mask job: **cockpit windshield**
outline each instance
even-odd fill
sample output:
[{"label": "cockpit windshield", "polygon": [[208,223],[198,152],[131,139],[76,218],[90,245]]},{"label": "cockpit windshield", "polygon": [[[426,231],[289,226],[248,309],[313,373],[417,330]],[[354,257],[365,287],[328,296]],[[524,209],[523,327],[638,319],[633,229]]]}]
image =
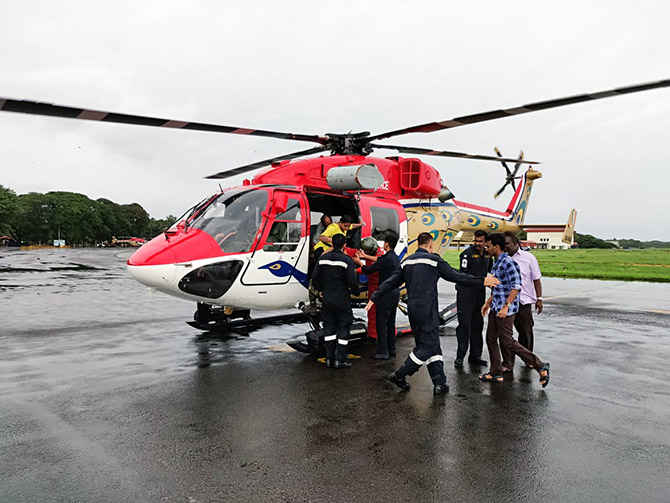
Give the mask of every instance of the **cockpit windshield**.
[{"label": "cockpit windshield", "polygon": [[268,196],[267,191],[258,189],[246,190],[241,189],[225,192],[213,200],[188,223],[188,227],[195,228],[205,231],[213,237],[225,253],[241,253],[250,251],[261,223],[262,215],[266,208]]}]

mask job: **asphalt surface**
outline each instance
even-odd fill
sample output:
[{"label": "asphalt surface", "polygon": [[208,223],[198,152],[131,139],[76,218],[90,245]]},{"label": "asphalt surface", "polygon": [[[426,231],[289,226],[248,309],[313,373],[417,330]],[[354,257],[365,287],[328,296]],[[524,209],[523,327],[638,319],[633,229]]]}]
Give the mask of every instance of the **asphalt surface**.
[{"label": "asphalt surface", "polygon": [[[435,399],[425,368],[411,378],[412,390],[402,393],[383,379],[412,350],[412,338],[400,338],[397,362],[376,362],[366,357],[372,348],[362,348],[352,370],[328,370],[313,358],[292,351],[283,343],[306,331],[306,325],[272,326],[246,334],[203,335],[183,323],[193,315],[194,305],[159,294],[152,295],[124,272],[125,250],[43,250],[27,252],[0,249],[0,502],[58,502],[378,501],[561,501],[670,502],[670,406],[667,365],[670,354],[670,285],[545,279],[546,311],[536,318],[536,353],[552,365],[551,384],[542,390],[536,373],[517,366],[513,378],[497,386],[477,381],[478,368],[452,369],[455,350],[454,324],[445,328],[442,342],[451,392]],[[441,296],[444,306],[454,298],[453,285],[442,283]]]}]

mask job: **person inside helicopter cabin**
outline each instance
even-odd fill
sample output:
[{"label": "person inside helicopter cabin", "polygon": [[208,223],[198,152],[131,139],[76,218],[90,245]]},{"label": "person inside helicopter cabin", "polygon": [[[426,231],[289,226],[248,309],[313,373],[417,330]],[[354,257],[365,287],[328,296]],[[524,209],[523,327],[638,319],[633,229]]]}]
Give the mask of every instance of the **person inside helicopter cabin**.
[{"label": "person inside helicopter cabin", "polygon": [[[396,331],[395,327],[396,311],[399,300],[399,289],[395,288],[382,295],[368,312],[368,318],[374,317],[376,322],[377,348],[372,358],[382,360],[388,359],[396,356]],[[353,261],[359,264],[363,273],[368,275],[368,298],[372,297],[379,284],[384,282],[395,272],[400,268],[400,262],[394,250],[398,242],[398,236],[392,230],[386,234],[383,249],[385,253],[380,256],[373,256],[359,252],[359,256],[371,261],[371,265],[363,265],[359,257]],[[374,282],[374,287],[371,292],[371,276],[378,276]],[[365,240],[375,240],[371,236],[363,240],[366,246]]]},{"label": "person inside helicopter cabin", "polygon": [[338,223],[331,223],[319,237],[319,242],[314,247],[314,257],[317,261],[322,253],[332,250],[332,237],[338,234],[346,235],[346,233],[352,225],[352,221],[350,215],[343,215],[340,219]]},{"label": "person inside helicopter cabin", "polygon": [[332,219],[329,215],[324,213],[321,217],[320,221],[315,230],[314,235],[312,238],[312,246],[316,245],[319,241],[320,237],[329,225],[333,223]]}]

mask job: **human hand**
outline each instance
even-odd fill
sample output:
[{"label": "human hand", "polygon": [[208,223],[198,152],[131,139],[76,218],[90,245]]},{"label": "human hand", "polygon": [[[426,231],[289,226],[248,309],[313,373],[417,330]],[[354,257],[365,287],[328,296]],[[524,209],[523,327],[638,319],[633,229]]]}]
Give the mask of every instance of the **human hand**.
[{"label": "human hand", "polygon": [[494,287],[500,284],[500,282],[494,275],[490,274],[484,278],[484,286],[487,287]]},{"label": "human hand", "polygon": [[508,307],[506,304],[497,314],[496,316],[499,318],[506,318],[508,313],[509,308]]},{"label": "human hand", "polygon": [[368,311],[374,306],[374,302],[371,300],[370,299],[365,307],[365,310]]},{"label": "human hand", "polygon": [[537,314],[540,314],[543,310],[543,300],[539,300],[539,298],[536,302],[536,310]]}]

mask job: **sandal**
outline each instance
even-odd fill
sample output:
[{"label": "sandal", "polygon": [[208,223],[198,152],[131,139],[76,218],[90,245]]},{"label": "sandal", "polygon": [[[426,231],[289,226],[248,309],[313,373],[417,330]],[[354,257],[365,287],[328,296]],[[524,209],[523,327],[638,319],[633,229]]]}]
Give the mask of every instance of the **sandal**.
[{"label": "sandal", "polygon": [[503,382],[504,380],[502,375],[494,375],[489,372],[482,375],[479,375],[479,379],[486,382]]},{"label": "sandal", "polygon": [[[543,388],[544,388],[549,384],[550,376],[549,369],[550,371],[550,365],[549,363],[545,363],[542,367],[537,370],[540,374],[540,382]],[[546,375],[542,376],[542,372],[545,372],[546,370]]]}]

